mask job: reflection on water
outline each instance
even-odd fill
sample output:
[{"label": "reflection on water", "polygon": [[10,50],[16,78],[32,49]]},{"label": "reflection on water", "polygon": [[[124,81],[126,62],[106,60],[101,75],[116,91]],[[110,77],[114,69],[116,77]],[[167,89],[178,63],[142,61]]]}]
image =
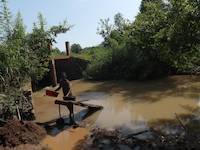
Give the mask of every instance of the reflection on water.
[{"label": "reflection on water", "polygon": [[[168,77],[170,78],[155,81],[141,82],[112,81],[100,82],[89,82],[81,80],[76,81],[72,82],[73,93],[78,96],[78,99],[83,100],[88,99],[91,101],[84,102],[103,106],[105,108],[100,112],[98,112],[83,121],[90,127],[94,126],[98,126],[104,128],[125,128],[131,130],[142,130],[148,128],[148,123],[160,119],[171,119],[175,118],[175,114],[185,114],[192,113],[186,108],[197,108],[199,104],[200,90],[200,81],[197,77],[183,76]],[[52,137],[52,140],[47,142],[57,142],[53,140],[53,139],[58,140],[60,135],[58,135],[58,138]]]},{"label": "reflection on water", "polygon": [[[171,119],[175,117],[174,113],[179,114],[186,114],[190,112],[183,106],[188,106],[194,108],[198,106],[200,93],[200,79],[196,78],[192,78],[189,76],[175,76],[163,80],[151,81],[143,83],[137,82],[113,81],[106,82],[90,83],[86,83],[86,91],[79,94],[82,99],[92,99],[86,103],[91,103],[104,106],[104,108],[93,125],[96,125],[101,127],[110,128],[125,126],[129,128],[137,129],[146,127],[148,122],[151,121],[161,119]],[[74,86],[74,90],[76,91],[76,85],[82,84],[83,81],[76,81],[76,83]],[[92,115],[91,117],[86,120],[86,122],[94,119]],[[88,89],[87,87],[93,87]]]}]

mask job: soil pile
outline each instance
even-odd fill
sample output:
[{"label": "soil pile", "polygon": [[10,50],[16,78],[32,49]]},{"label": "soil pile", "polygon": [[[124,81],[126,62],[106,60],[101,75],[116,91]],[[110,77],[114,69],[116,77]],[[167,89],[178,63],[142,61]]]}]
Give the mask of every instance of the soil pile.
[{"label": "soil pile", "polygon": [[27,144],[25,145],[18,145],[20,146],[9,148],[11,147],[1,147],[0,145],[0,150],[51,150],[47,147],[45,147],[41,145],[33,145]]},{"label": "soil pile", "polygon": [[0,145],[4,147],[14,147],[23,144],[39,144],[40,140],[42,140],[46,134],[45,130],[39,126],[32,122],[21,122],[17,120],[9,120],[4,126],[0,128]]}]

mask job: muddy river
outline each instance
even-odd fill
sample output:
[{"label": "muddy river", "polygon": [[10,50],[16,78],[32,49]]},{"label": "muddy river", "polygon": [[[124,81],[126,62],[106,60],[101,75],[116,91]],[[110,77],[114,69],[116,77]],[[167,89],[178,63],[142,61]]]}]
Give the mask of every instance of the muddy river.
[{"label": "muddy river", "polygon": [[[86,128],[68,129],[53,135],[48,135],[42,143],[55,150],[68,150],[73,149],[75,145],[89,133],[89,129],[95,126],[103,128],[125,128],[131,130],[141,130],[149,127],[152,121],[155,121],[161,119],[174,119],[176,114],[189,114],[200,105],[200,78],[188,76],[175,76],[152,81],[140,82],[118,81],[93,82],[78,80],[72,82],[72,88],[74,95],[76,95],[78,100],[84,100],[89,99],[84,103],[89,103],[98,105],[102,105],[104,109],[93,114],[82,121],[81,122],[85,124]],[[54,119],[58,117],[58,106],[55,106],[54,102],[55,98],[44,96],[44,91],[34,93],[34,102],[35,110],[38,122],[45,122]],[[82,111],[82,108],[76,107],[77,116],[82,115],[77,112]],[[66,115],[68,112],[62,107],[62,114]],[[62,92],[58,97],[62,98]],[[81,120],[77,119],[77,123]]]}]

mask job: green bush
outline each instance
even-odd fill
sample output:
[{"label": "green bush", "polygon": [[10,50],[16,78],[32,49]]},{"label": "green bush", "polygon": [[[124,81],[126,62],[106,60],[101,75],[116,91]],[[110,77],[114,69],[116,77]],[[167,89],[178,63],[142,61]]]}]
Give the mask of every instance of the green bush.
[{"label": "green bush", "polygon": [[0,119],[4,114],[4,119],[6,119],[6,116],[13,117],[16,113],[17,101],[23,105],[24,96],[23,95],[22,87],[25,82],[31,78],[36,81],[41,79],[45,74],[48,70],[48,64],[51,53],[48,48],[49,42],[55,42],[55,37],[60,33],[64,33],[69,30],[71,26],[67,25],[66,22],[57,26],[53,26],[47,30],[45,27],[45,20],[41,14],[38,15],[38,23],[34,24],[33,31],[30,33],[26,33],[25,29],[25,25],[23,24],[23,20],[20,13],[18,13],[14,22],[11,16],[12,16],[7,6],[7,0],[3,0],[5,1],[0,1]]},{"label": "green bush", "polygon": [[112,50],[101,47],[98,47],[94,49],[93,48],[94,54],[91,55],[91,60],[89,65],[84,73],[86,78],[91,79],[97,79],[95,80],[102,79],[110,79],[108,78],[112,77],[112,71],[110,66],[112,65]]},{"label": "green bush", "polygon": [[114,25],[109,23],[109,19],[101,20],[101,25],[98,29],[98,32],[104,39],[100,47],[93,47],[92,49],[88,49],[88,54],[95,57],[91,59],[91,63],[88,67],[85,74],[92,79],[133,79],[140,80],[157,78],[171,74],[180,74],[189,73],[200,65],[200,38],[200,22],[199,15],[200,5],[199,1],[177,0],[169,0],[168,2],[160,0],[143,0],[141,6],[141,11],[133,22],[128,21],[123,18],[121,14],[117,14],[114,18]]}]

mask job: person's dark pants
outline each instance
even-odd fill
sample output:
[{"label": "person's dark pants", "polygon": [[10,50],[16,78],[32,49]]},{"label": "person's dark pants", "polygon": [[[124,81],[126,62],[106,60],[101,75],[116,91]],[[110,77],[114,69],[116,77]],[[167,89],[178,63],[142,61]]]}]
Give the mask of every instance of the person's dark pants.
[{"label": "person's dark pants", "polygon": [[[73,103],[69,103],[68,102],[67,107],[69,110],[69,112],[70,124],[74,124],[75,123],[74,114]],[[73,96],[69,96],[71,97],[64,97],[62,98],[66,101],[75,101],[75,97]]]}]

